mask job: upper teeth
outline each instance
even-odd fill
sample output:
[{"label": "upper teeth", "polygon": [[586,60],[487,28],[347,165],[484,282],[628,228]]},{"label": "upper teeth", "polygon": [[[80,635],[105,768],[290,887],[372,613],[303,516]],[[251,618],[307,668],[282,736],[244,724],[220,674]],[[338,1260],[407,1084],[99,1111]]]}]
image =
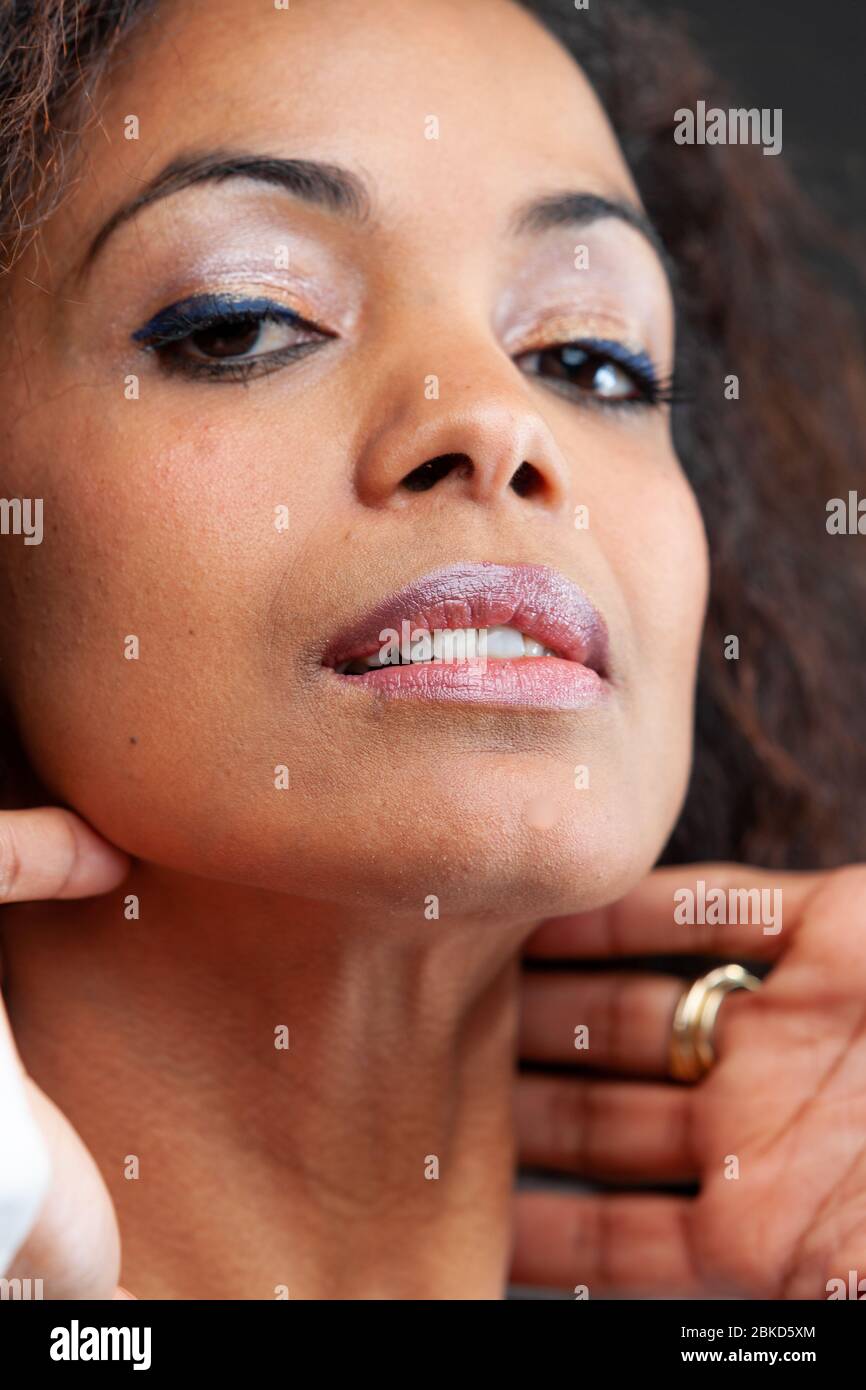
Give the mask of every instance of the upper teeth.
[{"label": "upper teeth", "polygon": [[[438,630],[424,635],[427,640],[413,641],[410,650],[400,657],[401,664],[415,664],[432,660],[453,661],[487,656],[495,659],[549,656],[557,655],[552,650],[514,628],[507,626],[494,626],[480,629],[474,628]],[[382,661],[379,652],[344,662],[335,667],[338,672],[351,674],[395,664],[388,660]]]}]

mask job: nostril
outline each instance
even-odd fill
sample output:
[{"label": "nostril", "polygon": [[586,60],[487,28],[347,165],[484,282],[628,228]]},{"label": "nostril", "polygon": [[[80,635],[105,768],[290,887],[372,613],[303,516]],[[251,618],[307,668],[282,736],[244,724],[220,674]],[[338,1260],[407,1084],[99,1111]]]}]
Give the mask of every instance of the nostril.
[{"label": "nostril", "polygon": [[456,469],[460,469],[465,476],[471,474],[473,466],[468,456],[460,453],[442,455],[427,461],[408,474],[402,481],[402,486],[410,491],[419,492],[428,490],[443,478]]},{"label": "nostril", "polygon": [[523,462],[512,477],[510,484],[511,488],[521,497],[528,497],[536,495],[544,490],[544,482],[541,475],[535,467],[527,462]]},{"label": "nostril", "polygon": [[[406,475],[401,484],[406,490],[417,492],[429,490],[451,473],[457,471],[464,477],[471,476],[474,466],[469,456],[461,452],[441,455],[426,461]],[[509,486],[521,497],[532,497],[544,491],[544,481],[538,470],[528,462],[523,462],[511,478]]]}]

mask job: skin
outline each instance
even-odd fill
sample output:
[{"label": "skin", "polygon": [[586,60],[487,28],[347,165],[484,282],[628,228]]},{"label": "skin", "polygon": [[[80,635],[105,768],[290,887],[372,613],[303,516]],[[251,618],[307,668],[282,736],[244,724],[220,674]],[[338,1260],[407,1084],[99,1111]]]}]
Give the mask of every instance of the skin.
[{"label": "skin", "polygon": [[[565,396],[515,362],[520,353],[594,333],[642,348],[669,374],[675,329],[664,267],[642,234],[614,220],[522,238],[507,233],[512,210],[529,196],[574,188],[640,205],[615,138],[581,71],[527,15],[504,1],[294,5],[286,12],[208,1],[170,6],[129,45],[99,98],[99,120],[80,141],[78,180],[11,283],[9,349],[1,377],[5,494],[45,498],[45,543],[1,547],[3,687],[29,759],[46,789],[134,859],[129,878],[105,897],[7,910],[2,928],[7,1004],[23,1064],[69,1119],[103,1172],[123,1230],[123,1283],[143,1297],[313,1297],[499,1297],[508,1268],[514,1144],[511,1076],[518,1023],[518,950],[543,919],[616,902],[648,872],[674,824],[688,780],[694,676],[707,587],[706,538],[662,408],[619,412]],[[427,570],[464,559],[549,564],[580,583],[606,618],[617,684],[605,709],[547,713],[349,699],[322,678],[321,647],[358,612]],[[170,376],[130,336],[166,304],[229,285],[276,296],[335,335],[322,351],[246,385]],[[85,271],[81,257],[107,219],[172,158],[213,147],[339,162],[369,183],[376,216],[361,228],[248,181],[199,186],[158,202],[117,228]],[[426,458],[463,451],[472,466],[417,494],[400,484]],[[540,481],[529,497],[508,487],[524,460]],[[274,246],[285,245],[303,280],[274,268]],[[574,791],[575,765],[589,766],[592,791]],[[128,113],[139,116],[140,140],[122,139]],[[590,270],[574,270],[575,244],[589,247]],[[440,140],[423,139],[428,114],[440,116]],[[140,637],[140,660],[123,658],[127,634]],[[427,1155],[439,1156],[439,1181],[424,1180]],[[128,1154],[141,1160],[138,1182],[123,1177]],[[440,920],[424,917],[427,895],[439,895]],[[287,533],[272,525],[279,504],[290,508]],[[273,786],[278,764],[289,767],[290,790]],[[290,1028],[290,1050],[273,1047],[278,1026]],[[123,916],[127,895],[138,895],[140,919]],[[129,373],[139,376],[139,399],[123,395]],[[589,530],[573,526],[579,505],[589,508]],[[428,375],[439,376],[439,399],[424,395]]]}]

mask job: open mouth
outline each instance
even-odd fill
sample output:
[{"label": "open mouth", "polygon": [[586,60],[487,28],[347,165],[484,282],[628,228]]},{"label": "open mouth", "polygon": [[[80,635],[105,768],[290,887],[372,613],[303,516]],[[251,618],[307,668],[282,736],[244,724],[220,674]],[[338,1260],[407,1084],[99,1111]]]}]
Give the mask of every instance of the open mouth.
[{"label": "open mouth", "polygon": [[397,645],[389,642],[383,633],[383,644],[376,652],[342,661],[334,668],[338,674],[358,676],[393,665],[409,665],[470,661],[535,659],[541,657],[563,657],[560,653],[513,626],[501,625],[488,628],[446,628],[432,632],[416,628],[410,632],[401,634],[404,640]]},{"label": "open mouth", "polygon": [[548,567],[481,562],[448,566],[415,581],[381,603],[330,642],[321,662],[347,687],[355,686],[386,696],[567,707],[600,698],[607,684],[608,637],[604,621],[583,591],[572,581]]}]

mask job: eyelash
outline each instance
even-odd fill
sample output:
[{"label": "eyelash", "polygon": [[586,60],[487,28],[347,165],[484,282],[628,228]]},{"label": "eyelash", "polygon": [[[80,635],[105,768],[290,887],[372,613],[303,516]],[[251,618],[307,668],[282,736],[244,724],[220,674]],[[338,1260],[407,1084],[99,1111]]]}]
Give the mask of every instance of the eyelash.
[{"label": "eyelash", "polygon": [[683,399],[676,387],[672,376],[664,379],[645,352],[633,352],[615,340],[599,339],[576,339],[519,354],[515,360],[518,364],[528,358],[538,358],[567,353],[580,356],[582,360],[571,365],[575,368],[586,367],[595,372],[600,368],[612,364],[629,376],[639,394],[631,397],[612,398],[596,395],[564,378],[542,378],[548,387],[563,394],[568,398],[601,410],[623,410],[637,408],[654,408]]},{"label": "eyelash", "polygon": [[[179,302],[162,311],[131,336],[144,349],[156,354],[163,369],[197,379],[246,382],[257,376],[266,375],[305,355],[316,346],[333,336],[287,307],[266,299],[230,299],[224,296],[204,295]],[[266,323],[285,325],[316,336],[256,358],[235,361],[215,359],[211,361],[183,358],[179,351],[182,344],[196,335],[220,326],[241,327],[246,324],[261,327]]]},{"label": "eyelash", "polygon": [[[183,300],[165,309],[132,335],[133,341],[157,356],[163,370],[192,378],[245,383],[278,370],[304,356],[334,336],[287,307],[266,299],[233,300],[224,296],[204,295]],[[570,366],[595,371],[611,363],[630,377],[639,395],[612,399],[595,395],[565,378],[548,378],[534,372],[550,387],[574,401],[604,410],[656,407],[679,399],[672,379],[662,379],[647,354],[633,352],[615,340],[589,339],[566,342],[523,352],[514,359],[516,366],[527,359],[539,359],[569,352],[582,358]],[[194,359],[182,357],[180,347],[195,336],[221,326],[260,328],[267,322],[287,326],[315,336],[249,359]]]}]

